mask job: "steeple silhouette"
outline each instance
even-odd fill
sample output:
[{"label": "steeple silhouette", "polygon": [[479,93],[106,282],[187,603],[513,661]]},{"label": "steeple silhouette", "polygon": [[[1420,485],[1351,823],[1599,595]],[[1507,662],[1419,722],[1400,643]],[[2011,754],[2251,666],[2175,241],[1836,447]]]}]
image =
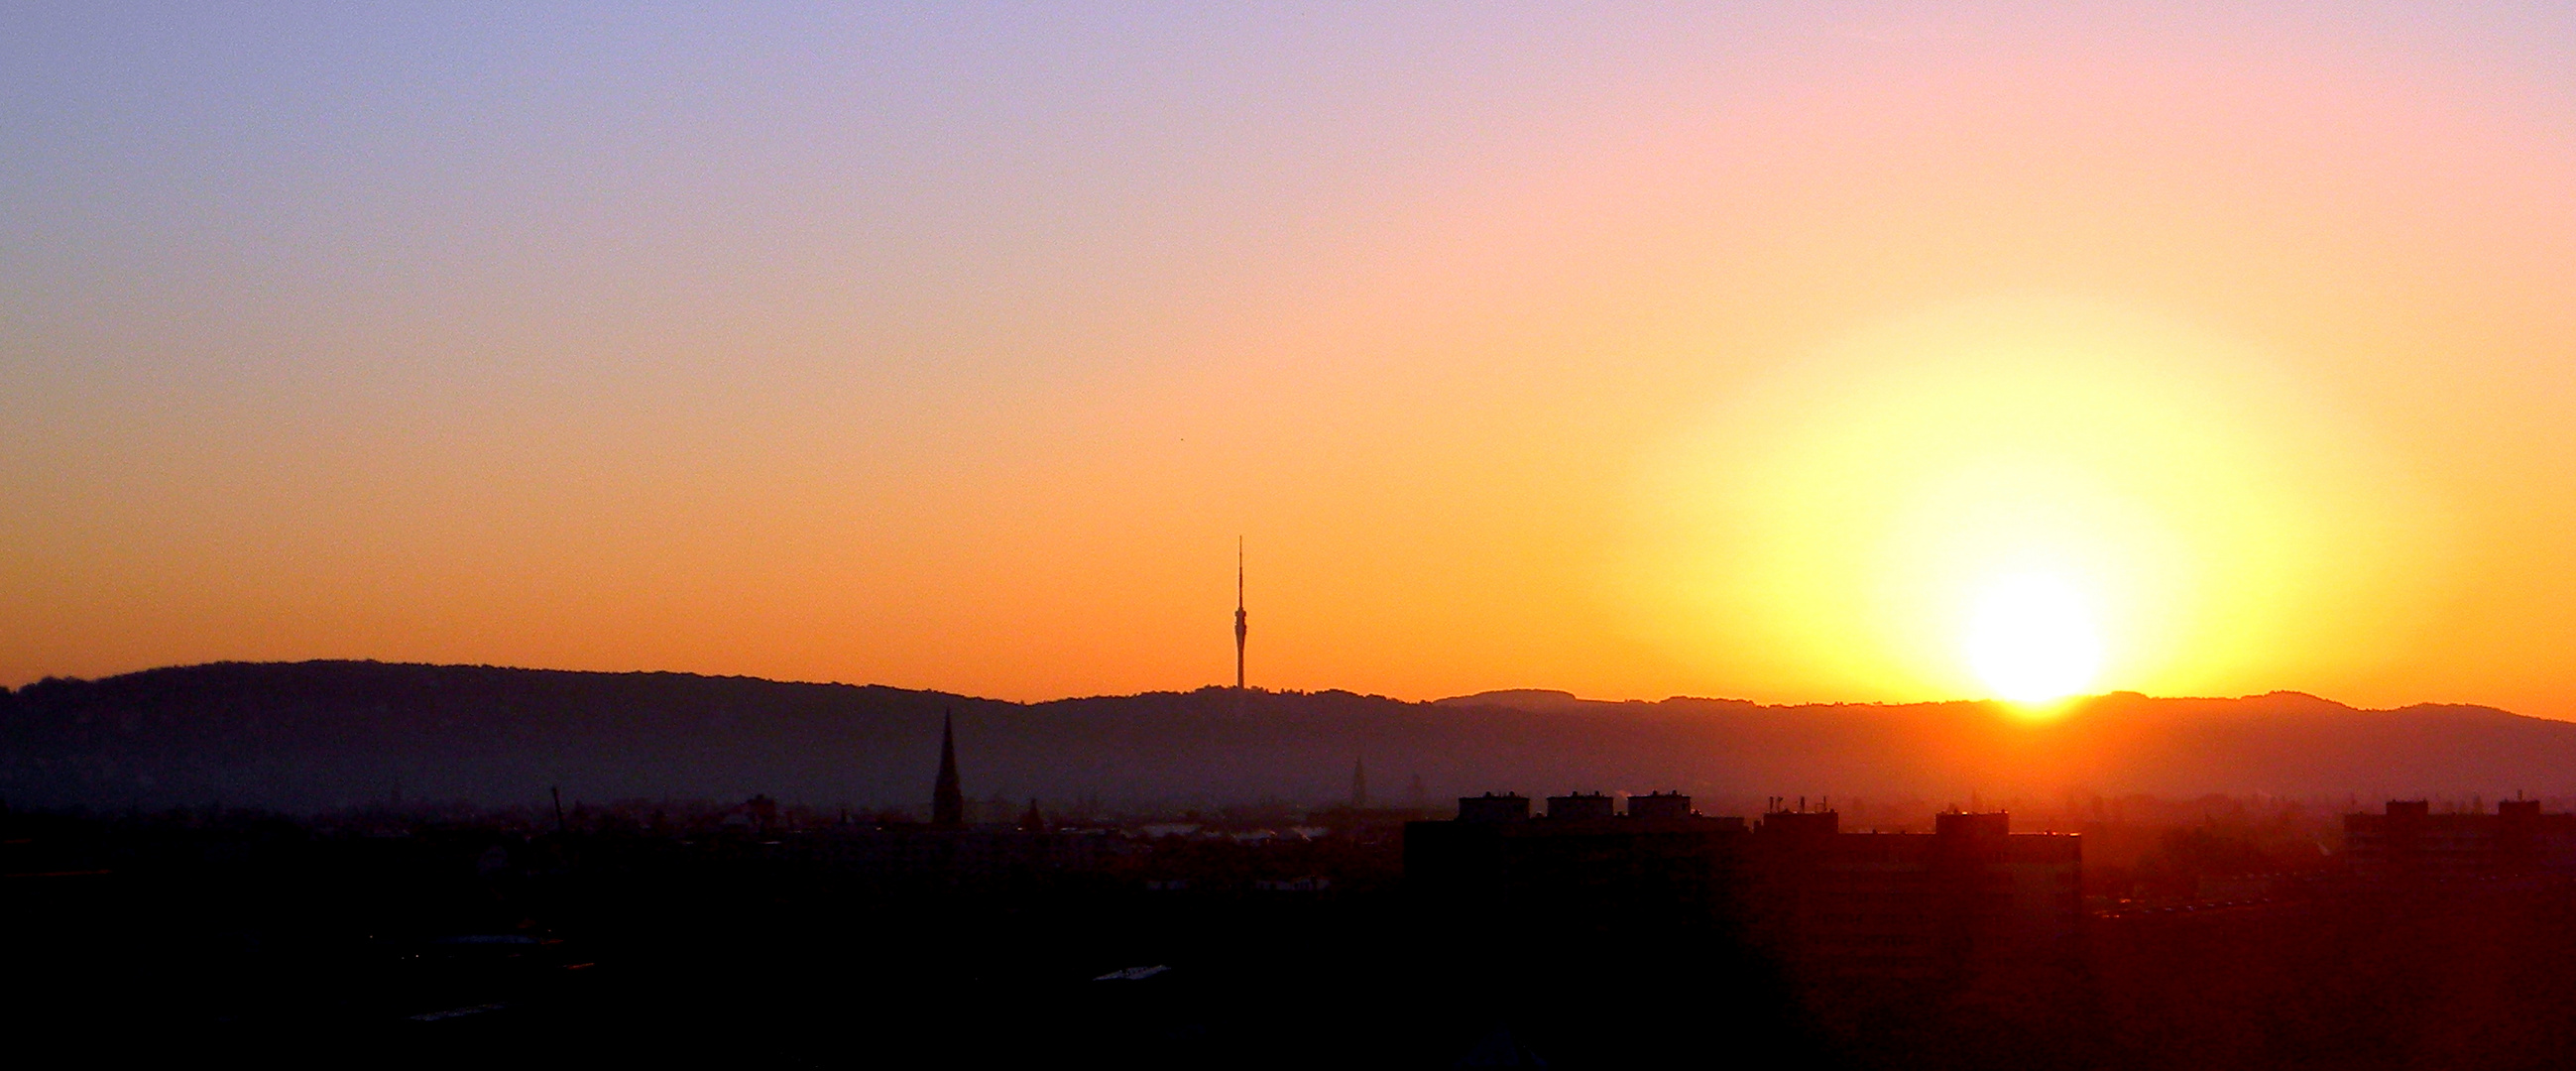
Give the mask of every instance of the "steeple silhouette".
[{"label": "steeple silhouette", "polygon": [[932,809],[932,825],[952,828],[964,825],[964,802],[955,754],[952,714],[943,710],[943,734],[940,765],[934,790]]},{"label": "steeple silhouette", "polygon": [[1239,691],[1246,687],[1245,661],[1246,640],[1248,633],[1247,612],[1245,608],[1243,550],[1242,539],[1239,535],[1238,546],[1238,607],[1235,613],[1234,631],[1237,647],[1237,677],[1235,687]]}]

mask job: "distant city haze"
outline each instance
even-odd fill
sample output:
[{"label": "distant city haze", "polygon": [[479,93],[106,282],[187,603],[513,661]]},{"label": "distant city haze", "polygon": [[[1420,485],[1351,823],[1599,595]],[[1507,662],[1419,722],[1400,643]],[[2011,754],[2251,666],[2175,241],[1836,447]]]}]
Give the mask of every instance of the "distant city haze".
[{"label": "distant city haze", "polygon": [[[759,676],[1035,701],[1231,684],[1237,539],[1243,549],[1249,685],[1424,700],[1526,686],[1618,699],[1708,695],[1765,703],[2307,693],[2364,708],[2466,703],[2576,720],[2576,300],[2576,23],[2559,7],[2348,5],[2324,15],[2043,6],[1738,4],[1703,13],[1659,8],[823,7],[16,7],[0,30],[0,685],[210,662],[331,658]],[[976,716],[960,715],[969,792],[977,779]],[[1327,747],[1312,776],[1346,779],[1353,756]],[[1413,771],[1368,756],[1381,795]]]}]

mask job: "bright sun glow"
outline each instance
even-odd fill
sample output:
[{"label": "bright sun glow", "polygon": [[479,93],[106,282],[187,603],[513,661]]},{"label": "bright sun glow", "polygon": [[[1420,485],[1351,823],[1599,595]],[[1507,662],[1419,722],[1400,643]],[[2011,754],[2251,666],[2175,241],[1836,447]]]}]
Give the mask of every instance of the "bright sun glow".
[{"label": "bright sun glow", "polygon": [[2263,352],[2139,313],[2074,301],[2009,298],[1926,311],[1827,344],[1732,394],[1687,435],[1676,436],[1640,484],[1642,509],[1618,574],[1647,631],[1714,682],[1765,679],[1777,701],[1817,696],[1902,701],[1985,695],[2036,706],[2104,685],[2169,694],[2227,694],[2356,667],[2419,616],[2433,574],[2391,570],[2383,562],[2438,562],[2440,504],[2413,496],[2402,475],[2311,394],[2292,389]]},{"label": "bright sun glow", "polygon": [[2091,684],[2102,662],[2101,644],[2086,605],[2072,588],[2053,576],[2023,575],[2001,579],[1980,596],[1969,623],[1965,649],[1978,676],[2001,698],[2023,703],[2040,703],[2070,695]]}]

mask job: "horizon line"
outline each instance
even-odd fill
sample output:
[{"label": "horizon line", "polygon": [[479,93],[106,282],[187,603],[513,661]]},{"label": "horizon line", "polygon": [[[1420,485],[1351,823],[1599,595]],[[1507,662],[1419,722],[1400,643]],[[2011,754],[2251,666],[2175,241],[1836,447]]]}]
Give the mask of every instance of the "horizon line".
[{"label": "horizon line", "polygon": [[2035,704],[1991,697],[1906,700],[1804,700],[1773,702],[1734,697],[1676,694],[1657,699],[1632,698],[1608,699],[1580,696],[1567,689],[1536,687],[1493,688],[1427,699],[1411,699],[1342,687],[1303,689],[1252,686],[1238,689],[1220,682],[1184,688],[1154,688],[1122,693],[1103,692],[1027,700],[1005,699],[937,688],[880,683],[768,677],[745,673],[718,673],[665,669],[602,670],[483,663],[412,661],[375,658],[321,657],[301,659],[225,659],[147,667],[96,677],[50,675],[5,688],[11,695],[49,681],[91,683],[147,674],[229,666],[293,666],[333,664],[620,676],[661,675],[720,680],[747,680],[795,686],[871,688],[939,695],[979,702],[1022,706],[1163,694],[1186,695],[1205,690],[1236,690],[1275,695],[1340,693],[1413,705],[1436,705],[1514,693],[1563,696],[1566,702],[1610,706],[1650,706],[1678,702],[1738,704],[1758,708],[1975,706],[2071,709],[2119,696],[2162,702],[2231,702],[2291,695],[2358,712],[2388,713],[2426,707],[2483,709],[2536,720],[2576,721],[2526,713],[2487,703],[2423,700],[2392,707],[2364,707],[2297,689],[2283,688],[2237,695],[2155,695],[2130,689],[2078,694]]}]

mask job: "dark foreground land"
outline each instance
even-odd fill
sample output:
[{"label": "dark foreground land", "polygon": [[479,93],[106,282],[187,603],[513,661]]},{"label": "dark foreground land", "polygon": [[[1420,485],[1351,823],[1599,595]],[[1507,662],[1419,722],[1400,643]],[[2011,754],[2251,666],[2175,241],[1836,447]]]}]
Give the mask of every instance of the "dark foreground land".
[{"label": "dark foreground land", "polygon": [[2563,885],[2513,880],[2401,887],[2321,880],[2267,902],[2091,917],[2081,963],[1941,982],[1806,984],[1726,931],[1646,911],[1480,920],[1406,890],[1395,839],[1364,827],[1292,842],[1128,837],[1110,862],[1085,872],[954,883],[888,880],[832,862],[827,843],[853,829],[533,829],[473,821],[327,826],[224,812],[102,818],[17,813],[0,833],[0,947],[11,972],[10,1036],[112,1064],[165,1054],[283,1064],[896,1066],[1389,1067],[1507,1066],[1536,1057],[1555,1067],[1736,1066],[1792,1061],[1801,1068],[2534,1068],[2571,1066],[2576,1032],[2576,895]]}]

